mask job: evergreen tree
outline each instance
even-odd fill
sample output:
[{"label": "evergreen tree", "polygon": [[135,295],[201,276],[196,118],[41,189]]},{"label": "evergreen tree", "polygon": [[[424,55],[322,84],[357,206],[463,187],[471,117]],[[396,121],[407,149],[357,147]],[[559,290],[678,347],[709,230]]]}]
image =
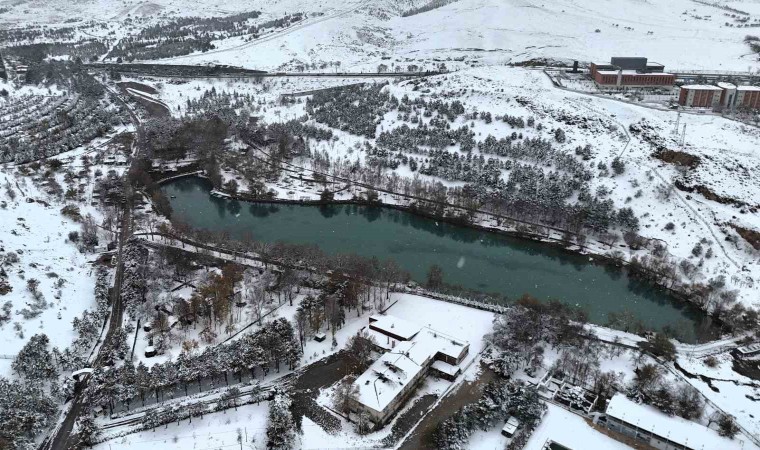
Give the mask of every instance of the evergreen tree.
[{"label": "evergreen tree", "polygon": [[269,408],[267,429],[266,433],[267,437],[267,448],[274,450],[286,450],[294,448],[296,437],[295,426],[290,409],[291,403],[291,399],[284,393],[278,392],[270,403]]},{"label": "evergreen tree", "polygon": [[17,355],[11,366],[14,372],[31,380],[43,380],[53,378],[57,376],[57,371],[55,367],[50,353],[47,349],[49,341],[48,337],[44,334],[35,334]]}]

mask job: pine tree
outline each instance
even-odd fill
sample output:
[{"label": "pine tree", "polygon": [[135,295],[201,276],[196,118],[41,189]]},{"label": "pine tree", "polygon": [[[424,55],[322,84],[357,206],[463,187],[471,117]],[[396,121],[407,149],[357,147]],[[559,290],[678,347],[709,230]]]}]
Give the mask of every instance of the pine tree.
[{"label": "pine tree", "polygon": [[54,378],[57,374],[51,355],[47,348],[49,341],[48,337],[44,334],[38,334],[33,336],[17,355],[12,364],[13,371],[31,380],[41,380]]},{"label": "pine tree", "polygon": [[294,448],[296,438],[295,427],[290,409],[291,403],[291,399],[284,393],[278,392],[270,403],[269,408],[267,431],[267,448],[274,450],[286,450]]}]

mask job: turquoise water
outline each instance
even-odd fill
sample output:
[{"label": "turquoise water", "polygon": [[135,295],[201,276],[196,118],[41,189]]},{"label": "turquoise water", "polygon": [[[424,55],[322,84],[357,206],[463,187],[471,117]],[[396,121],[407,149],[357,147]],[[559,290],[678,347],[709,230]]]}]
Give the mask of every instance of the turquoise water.
[{"label": "turquoise water", "polygon": [[256,240],[316,244],[327,253],[350,253],[394,260],[418,281],[423,281],[430,266],[436,263],[443,268],[445,282],[484,292],[498,292],[512,299],[528,293],[541,299],[557,299],[586,310],[592,323],[607,324],[607,313],[628,311],[650,329],[659,329],[667,325],[678,330],[680,339],[684,341],[703,340],[711,331],[709,320],[700,312],[672,299],[664,292],[628,277],[623,270],[606,265],[589,263],[589,257],[570,253],[556,247],[532,241],[445,223],[389,208],[351,205],[310,206],[245,202],[210,196],[210,183],[203,179],[188,176],[168,182],[161,187],[169,197],[175,216],[198,228],[229,232],[232,237],[240,237],[248,231]]}]

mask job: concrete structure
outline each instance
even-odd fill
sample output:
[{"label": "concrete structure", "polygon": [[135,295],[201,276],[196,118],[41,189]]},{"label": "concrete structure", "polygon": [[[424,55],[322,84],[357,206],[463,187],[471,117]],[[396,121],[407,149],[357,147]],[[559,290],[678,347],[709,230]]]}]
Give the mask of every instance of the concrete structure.
[{"label": "concrete structure", "polygon": [[591,63],[590,68],[590,74],[599,88],[615,88],[619,89],[628,88],[671,88],[675,82],[675,74],[664,73],[664,66],[658,63],[648,62],[646,57],[612,57],[610,63]]},{"label": "concrete structure", "polygon": [[636,403],[630,400],[624,395],[619,393],[614,395],[608,404],[606,414],[607,428],[635,439],[657,449],[664,450],[692,450],[715,449],[728,450],[739,449],[744,446],[740,435],[733,439],[721,437],[717,432],[702,425],[679,417],[670,417],[650,406]]},{"label": "concrete structure", "polygon": [[351,410],[356,413],[365,412],[377,428],[386,424],[403,405],[428,373],[434,373],[439,377],[453,381],[461,372],[460,365],[468,353],[470,344],[442,333],[390,315],[372,315],[370,319],[368,335],[372,337],[378,351],[384,352],[354,383],[358,390],[357,399],[351,403]]},{"label": "concrete structure", "polygon": [[717,86],[705,85],[685,85],[680,88],[679,98],[678,102],[681,106],[690,107],[716,108],[720,103],[723,90]]}]

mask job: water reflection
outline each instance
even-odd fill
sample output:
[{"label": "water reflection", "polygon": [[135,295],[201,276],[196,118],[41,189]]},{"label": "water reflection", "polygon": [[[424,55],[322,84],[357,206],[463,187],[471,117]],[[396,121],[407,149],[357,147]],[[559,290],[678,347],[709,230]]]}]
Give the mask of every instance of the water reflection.
[{"label": "water reflection", "polygon": [[303,244],[315,244],[328,253],[356,253],[363,256],[395,260],[418,281],[423,281],[430,266],[435,263],[442,267],[446,282],[482,292],[496,292],[514,300],[526,292],[541,299],[555,298],[587,311],[591,321],[602,324],[608,323],[608,314],[630,311],[630,321],[639,321],[649,328],[660,329],[666,326],[675,334],[684,334],[688,340],[711,328],[704,315],[680,302],[676,302],[664,292],[628,276],[627,271],[616,266],[595,264],[585,256],[570,253],[560,248],[536,242],[473,229],[433,220],[390,208],[344,205],[305,206],[282,204],[251,204],[245,209],[239,201],[209,196],[209,182],[195,178],[185,178],[173,181],[163,186],[170,199],[174,213],[192,225],[216,231],[227,231],[235,239],[251,232],[258,239],[274,242],[278,240]]}]

